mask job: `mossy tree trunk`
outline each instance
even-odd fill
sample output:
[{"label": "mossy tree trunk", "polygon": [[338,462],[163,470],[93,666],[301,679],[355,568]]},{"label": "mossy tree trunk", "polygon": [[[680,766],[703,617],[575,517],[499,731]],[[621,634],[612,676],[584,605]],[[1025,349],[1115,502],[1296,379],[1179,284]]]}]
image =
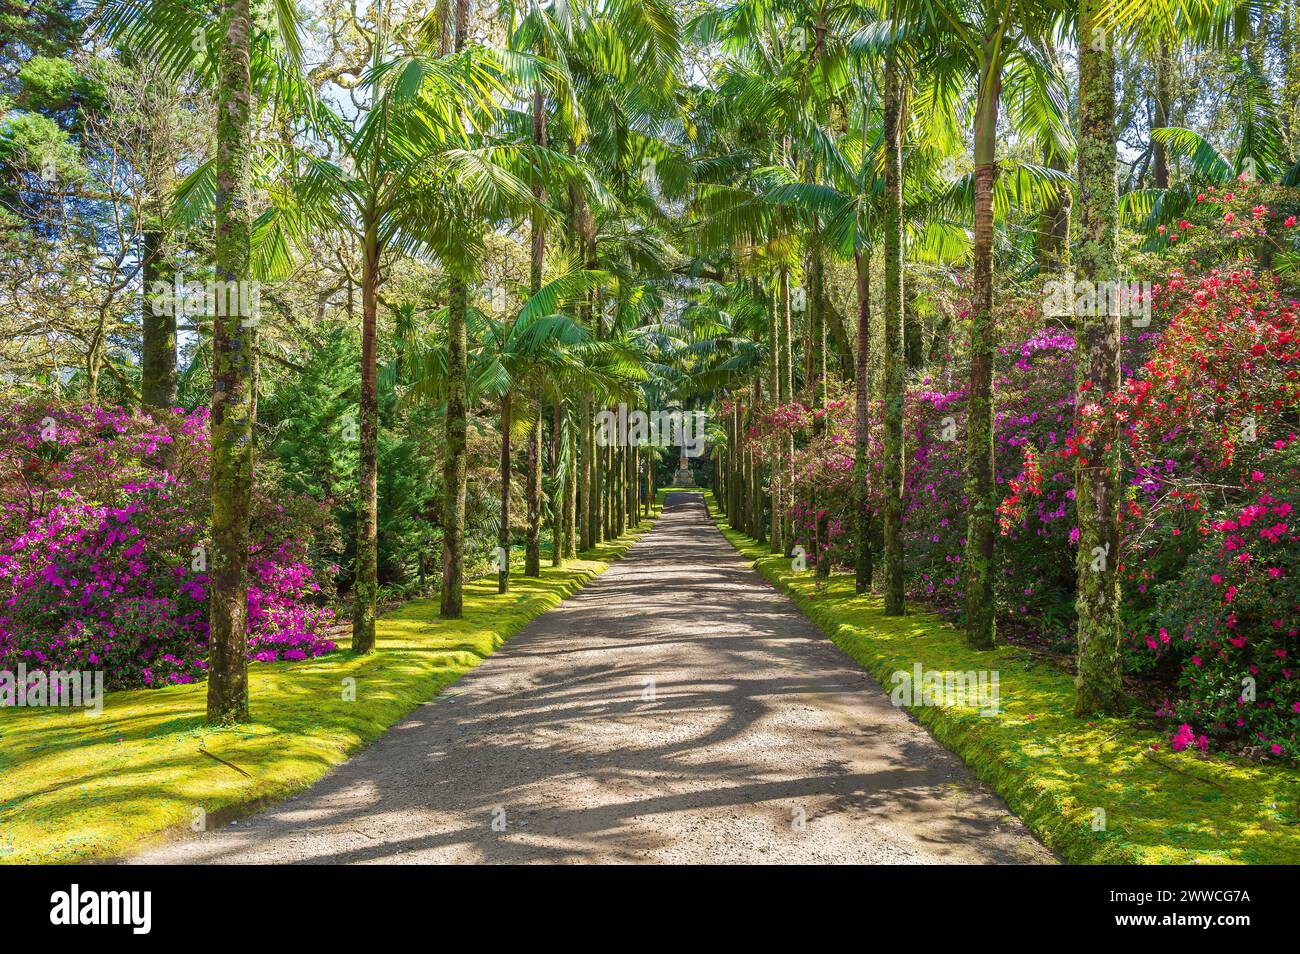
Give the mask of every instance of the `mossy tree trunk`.
[{"label": "mossy tree trunk", "polygon": [[569,558],[577,558],[577,519],[578,515],[577,504],[578,485],[577,454],[571,451],[565,471],[565,556]]},{"label": "mossy tree trunk", "polygon": [[977,92],[974,146],[974,194],[975,198],[972,299],[970,326],[970,373],[966,427],[966,482],[967,535],[963,567],[967,641],[976,648],[992,648],[995,637],[994,563],[995,517],[994,451],[992,381],[995,339],[993,307],[993,197],[996,174],[996,132],[1001,78],[999,57],[996,53],[983,59]]},{"label": "mossy tree trunk", "polygon": [[443,570],[440,611],[443,619],[459,619],[463,613],[464,552],[465,517],[467,486],[467,344],[466,318],[468,303],[468,291],[465,281],[457,276],[451,279],[448,316],[448,390],[445,426],[444,475],[445,496],[443,520],[444,525]]},{"label": "mossy tree trunk", "polygon": [[[1119,501],[1121,492],[1121,443],[1117,417],[1110,409],[1110,396],[1117,392],[1120,379],[1120,309],[1106,306],[1106,314],[1077,316],[1075,431],[1079,442],[1075,474],[1075,491],[1079,537],[1077,555],[1077,641],[1078,661],[1076,712],[1080,715],[1115,713],[1122,708],[1121,658]],[[1098,284],[1112,282],[1118,278],[1117,245],[1118,230],[1115,121],[1115,59],[1109,42],[1088,43],[1101,21],[1106,0],[1081,0],[1079,75],[1080,122],[1078,156],[1081,219],[1078,269],[1084,279]],[[1115,296],[1094,289],[1096,301],[1111,304]]]},{"label": "mossy tree trunk", "polygon": [[[212,463],[211,467],[212,551],[209,562],[210,578],[207,721],[212,724],[244,723],[249,717],[247,662],[247,570],[250,530],[249,504],[253,490],[257,370],[256,316],[214,315],[213,330]],[[218,280],[230,282],[250,281],[251,235],[254,217],[252,171],[252,97],[250,63],[251,17],[249,0],[223,0],[220,10],[222,43],[218,52],[217,135],[215,215],[215,269]]]},{"label": "mossy tree trunk", "polygon": [[[448,393],[445,425],[443,574],[440,605],[441,618],[457,619],[463,616],[464,547],[468,463],[467,398],[467,337],[468,287],[463,276],[453,273],[449,285],[448,330]],[[469,0],[454,0],[452,50],[459,53],[466,44],[469,25]]]},{"label": "mossy tree trunk", "polygon": [[[826,339],[824,265],[821,249],[815,246],[811,249],[810,274],[810,287],[808,298],[810,325],[809,337],[811,360],[809,365],[813,405],[815,411],[824,411],[826,404]],[[818,578],[828,578],[830,573],[829,534],[829,518],[820,494],[815,488],[812,503],[814,512],[815,574]],[[825,431],[825,419],[819,416],[813,424],[814,440],[821,441]],[[820,230],[819,222],[816,231]]]},{"label": "mossy tree trunk", "polygon": [[498,545],[505,554],[498,572],[498,593],[506,593],[509,589],[511,536],[510,532],[512,475],[512,448],[511,427],[512,405],[511,394],[508,390],[502,397],[500,411],[500,442],[499,475],[500,493],[499,504],[500,516],[498,536]]},{"label": "mossy tree trunk", "polygon": [[886,64],[883,125],[885,166],[884,252],[885,256],[884,285],[883,421],[884,425],[883,498],[884,564],[884,610],[887,615],[902,615],[904,611],[904,557],[902,548],[903,432],[905,378],[902,207],[902,79],[896,56],[890,56]]},{"label": "mossy tree trunk", "polygon": [[[780,324],[780,296],[778,287],[770,300],[768,323],[769,377],[768,385],[769,395],[773,404],[779,403],[781,370],[781,351],[778,344]],[[784,549],[782,538],[780,468],[775,460],[768,460],[770,510],[769,547],[770,553],[780,553]]]},{"label": "mossy tree trunk", "polygon": [[177,405],[177,326],[175,308],[159,308],[152,294],[155,283],[170,284],[174,279],[168,235],[164,225],[168,210],[170,182],[175,169],[167,143],[167,131],[155,125],[147,147],[145,223],[141,239],[142,285],[146,293],[142,298],[141,399],[143,406],[166,412]]},{"label": "mossy tree trunk", "polygon": [[[1070,259],[1069,238],[1072,204],[1072,197],[1069,188],[1061,188],[1054,199],[1040,212],[1035,240],[1035,257],[1042,271],[1049,272],[1059,272],[1068,267]],[[1066,163],[1053,149],[1049,149],[1044,162],[1051,169],[1062,172],[1066,171]]]},{"label": "mossy tree trunk", "polygon": [[591,399],[585,392],[580,398],[579,443],[579,466],[575,491],[578,495],[578,505],[579,548],[584,551],[593,546],[592,527],[591,489],[593,481],[592,472],[593,445]]},{"label": "mossy tree trunk", "polygon": [[373,206],[366,209],[363,237],[362,326],[358,437],[358,484],[356,558],[354,588],[352,649],[354,653],[367,654],[374,651],[376,606],[378,586],[377,505],[378,436],[377,339],[379,268],[378,216]]},{"label": "mossy tree trunk", "polygon": [[[756,447],[751,446],[750,452],[751,488],[751,497],[753,502],[750,535],[760,544],[766,542],[766,502],[763,490],[762,469],[762,462]],[[751,425],[762,403],[762,374],[756,374],[753,385],[753,406],[750,411],[751,417]]]},{"label": "mossy tree trunk", "polygon": [[[783,265],[780,272],[780,294],[781,298],[779,316],[778,346],[781,356],[781,371],[779,381],[779,398],[782,404],[788,404],[793,398],[793,337],[789,277],[787,270]],[[793,556],[794,538],[790,509],[792,502],[793,435],[788,432],[785,436],[781,464],[783,468],[782,481],[782,539],[784,556]]]},{"label": "mossy tree trunk", "polygon": [[567,523],[567,480],[561,455],[564,415],[563,402],[558,395],[552,405],[551,439],[549,446],[549,470],[552,476],[552,495],[550,508],[552,516],[552,566],[562,566],[566,555]]},{"label": "mossy tree trunk", "polygon": [[[539,577],[541,570],[540,535],[542,512],[542,438],[544,403],[541,386],[534,390],[536,414],[528,436],[526,487],[528,524],[525,551],[525,577]],[[546,246],[545,223],[540,213],[535,211],[530,221],[530,294],[535,295],[542,287]],[[545,100],[541,86],[536,86],[533,93],[533,143],[539,147],[545,147],[547,143]],[[536,181],[533,186],[533,193],[539,204],[547,202],[546,192]]]},{"label": "mossy tree trunk", "polygon": [[855,252],[855,268],[857,303],[857,348],[855,358],[855,455],[853,480],[855,521],[855,591],[860,594],[870,589],[873,568],[870,541],[871,520],[869,482],[870,404],[871,399],[870,374],[870,255],[867,249]]}]

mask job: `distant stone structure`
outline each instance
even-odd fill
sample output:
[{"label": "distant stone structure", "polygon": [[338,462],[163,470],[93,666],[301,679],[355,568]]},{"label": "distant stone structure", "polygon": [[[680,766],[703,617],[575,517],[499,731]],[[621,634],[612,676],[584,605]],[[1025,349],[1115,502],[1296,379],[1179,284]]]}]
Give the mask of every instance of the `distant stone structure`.
[{"label": "distant stone structure", "polygon": [[673,478],[673,486],[680,487],[696,487],[695,481],[686,456],[683,454],[679,459],[679,466]]}]

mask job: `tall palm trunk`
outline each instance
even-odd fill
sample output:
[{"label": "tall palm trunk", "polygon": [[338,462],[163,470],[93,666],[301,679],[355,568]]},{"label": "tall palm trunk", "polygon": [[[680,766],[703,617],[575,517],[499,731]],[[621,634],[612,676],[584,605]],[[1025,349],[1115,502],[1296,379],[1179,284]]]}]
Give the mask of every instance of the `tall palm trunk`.
[{"label": "tall palm trunk", "polygon": [[[813,394],[813,406],[815,411],[824,411],[826,404],[826,338],[824,268],[821,249],[813,248],[811,255],[811,287],[809,295],[810,319],[810,376]],[[818,578],[828,578],[830,573],[829,530],[829,515],[819,492],[814,490],[813,498],[816,557],[815,573]],[[825,419],[819,416],[814,423],[814,437],[819,440],[825,432]]]},{"label": "tall palm trunk", "polygon": [[501,436],[500,441],[499,475],[500,491],[500,518],[498,538],[498,545],[502,552],[501,566],[498,570],[498,593],[506,593],[509,589],[511,532],[510,534],[512,474],[512,451],[511,428],[512,405],[511,394],[508,390],[501,400],[500,419]]},{"label": "tall palm trunk", "polygon": [[[220,725],[249,719],[247,664],[247,569],[250,529],[249,503],[253,490],[257,363],[255,316],[214,315],[213,328],[212,466],[211,471],[212,536],[207,722]],[[222,0],[222,41],[218,56],[217,143],[215,217],[215,266],[218,279],[227,282],[249,281],[251,235],[254,217],[252,181],[252,98],[250,60],[251,25],[249,0]]]},{"label": "tall palm trunk", "polygon": [[616,486],[615,445],[611,443],[606,446],[602,455],[602,475],[603,513],[604,519],[602,529],[605,540],[613,539],[615,535],[615,506]]},{"label": "tall palm trunk", "polygon": [[870,589],[873,568],[870,536],[871,528],[869,481],[870,405],[871,397],[870,372],[870,250],[865,253],[861,251],[855,252],[855,264],[857,303],[857,348],[855,360],[855,458],[853,479],[855,514],[855,591],[860,594]]},{"label": "tall palm trunk", "polygon": [[577,454],[571,451],[565,471],[565,557],[576,558],[578,550],[577,543],[577,526],[578,520],[577,499],[579,486],[577,458]]},{"label": "tall palm trunk", "polygon": [[552,566],[562,566],[566,554],[565,545],[567,530],[567,509],[565,505],[567,497],[567,484],[566,475],[562,472],[564,464],[561,455],[561,447],[563,431],[563,401],[557,397],[552,406],[551,440],[549,446],[549,470],[552,476],[551,518],[552,524]]},{"label": "tall palm trunk", "polygon": [[448,313],[448,388],[445,436],[444,482],[445,486],[443,567],[440,614],[443,619],[460,619],[463,612],[465,514],[467,490],[467,344],[466,318],[468,307],[468,288],[463,278],[452,277]]},{"label": "tall palm trunk", "polygon": [[[780,402],[781,354],[778,342],[780,323],[780,296],[778,288],[770,301],[768,321],[769,373],[769,392],[771,400],[774,405]],[[781,509],[780,468],[776,460],[769,461],[769,481],[771,506],[769,536],[769,552],[774,553],[783,552]]]},{"label": "tall palm trunk", "polygon": [[[537,411],[528,439],[526,491],[527,495],[528,523],[525,557],[525,576],[540,577],[540,533],[542,502],[542,423],[544,405],[540,386],[535,392]],[[545,225],[540,212],[535,209],[531,218],[530,293],[535,295],[541,288],[544,268],[546,241]],[[545,147],[547,142],[545,102],[542,90],[538,85],[533,92],[533,143],[539,147]],[[546,193],[536,181],[533,186],[533,194],[539,205],[547,200]]]},{"label": "tall palm trunk", "polygon": [[[1121,659],[1119,502],[1121,493],[1121,445],[1118,419],[1109,409],[1109,396],[1117,392],[1120,379],[1120,309],[1107,306],[1105,316],[1078,316],[1075,429],[1079,442],[1075,473],[1075,490],[1079,536],[1076,558],[1078,664],[1076,714],[1117,713],[1122,707]],[[1118,274],[1116,237],[1118,232],[1115,119],[1115,59],[1109,48],[1098,50],[1082,43],[1079,58],[1080,127],[1078,153],[1082,237],[1078,265],[1084,278],[1096,283],[1113,282]],[[1101,20],[1106,0],[1080,0],[1079,36],[1089,36]],[[1113,296],[1094,288],[1096,301],[1113,302]]]},{"label": "tall palm trunk", "polygon": [[363,239],[362,316],[362,344],[360,377],[356,564],[354,592],[352,650],[363,655],[375,649],[375,623],[378,582],[377,559],[377,449],[378,427],[377,367],[377,319],[379,271],[378,217],[372,209],[367,209]]},{"label": "tall palm trunk", "polygon": [[639,527],[642,521],[641,498],[641,489],[639,480],[640,466],[642,454],[639,444],[630,453],[628,461],[628,471],[627,475],[629,512],[632,516],[631,523],[633,527]]},{"label": "tall palm trunk", "polygon": [[626,503],[626,464],[627,448],[621,445],[613,453],[614,466],[613,479],[616,511],[614,525],[614,537],[621,536],[625,531],[627,526]]},{"label": "tall palm trunk", "polygon": [[[448,390],[445,429],[443,574],[440,607],[441,618],[458,619],[463,615],[464,546],[467,481],[467,336],[468,288],[463,276],[453,273],[449,285],[448,334]],[[452,45],[453,51],[460,52],[466,44],[469,21],[469,0],[455,0]]]},{"label": "tall palm trunk", "polygon": [[[793,334],[788,270],[783,265],[780,271],[780,301],[778,341],[781,369],[779,381],[779,399],[782,404],[788,404],[793,398]],[[781,482],[783,489],[782,535],[783,552],[786,557],[792,556],[795,543],[791,515],[793,476],[793,434],[787,431],[780,463],[784,467]]]},{"label": "tall palm trunk", "polygon": [[585,393],[580,397],[580,465],[577,484],[580,549],[585,551],[594,545],[591,498],[594,443],[592,429],[591,398]]},{"label": "tall palm trunk", "polygon": [[656,461],[653,454],[647,452],[646,459],[646,498],[647,516],[651,516],[653,512],[652,508],[656,502],[655,477],[655,469]]},{"label": "tall palm trunk", "polygon": [[885,188],[884,232],[885,273],[883,374],[884,378],[884,408],[883,514],[884,534],[884,610],[887,615],[902,615],[904,611],[904,558],[902,546],[902,507],[904,438],[903,427],[905,384],[902,219],[902,80],[896,56],[891,56],[886,65],[884,98]]},{"label": "tall palm trunk", "polygon": [[968,517],[964,567],[967,642],[977,648],[992,648],[995,636],[994,571],[995,509],[992,377],[994,351],[993,286],[993,196],[996,173],[995,157],[1000,78],[999,60],[991,56],[981,73],[976,106],[974,153],[974,194],[975,198],[973,298],[970,328],[970,373],[967,424],[965,497]]}]

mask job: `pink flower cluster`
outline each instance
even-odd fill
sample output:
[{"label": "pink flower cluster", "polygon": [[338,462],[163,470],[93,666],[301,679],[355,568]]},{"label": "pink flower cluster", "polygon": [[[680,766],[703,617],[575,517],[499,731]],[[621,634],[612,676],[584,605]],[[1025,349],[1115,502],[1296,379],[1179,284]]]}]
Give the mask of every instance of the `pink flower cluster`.
[{"label": "pink flower cluster", "polygon": [[[110,688],[186,683],[204,675],[208,634],[209,561],[207,474],[210,453],[206,412],[176,413],[160,421],[114,408],[13,407],[0,433],[0,567],[0,667],[102,668]],[[255,502],[257,538],[250,548],[251,580],[248,593],[250,658],[265,661],[306,658],[331,651],[335,645],[325,635],[333,619],[309,564],[310,527],[296,524],[288,507],[272,505],[261,494]]]}]

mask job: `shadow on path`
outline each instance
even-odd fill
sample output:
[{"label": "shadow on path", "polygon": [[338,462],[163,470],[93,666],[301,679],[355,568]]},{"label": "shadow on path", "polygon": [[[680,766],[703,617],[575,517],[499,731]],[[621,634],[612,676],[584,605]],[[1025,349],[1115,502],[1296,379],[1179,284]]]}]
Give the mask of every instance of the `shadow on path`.
[{"label": "shadow on path", "polygon": [[379,862],[862,862],[917,863],[1048,862],[1055,860],[984,786],[782,596],[757,575],[716,530],[697,494],[670,494],[659,524],[604,574],[564,604],[540,617],[480,666],[311,789],[268,810],[210,834],[164,845],[133,860],[152,863]]}]

